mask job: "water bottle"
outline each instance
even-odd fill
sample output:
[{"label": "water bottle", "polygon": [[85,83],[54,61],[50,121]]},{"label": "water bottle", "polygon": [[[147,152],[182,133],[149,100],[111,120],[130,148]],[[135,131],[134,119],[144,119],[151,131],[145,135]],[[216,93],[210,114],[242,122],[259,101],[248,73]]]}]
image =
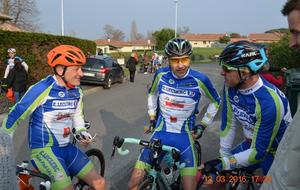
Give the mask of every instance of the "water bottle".
[{"label": "water bottle", "polygon": [[165,155],[162,160],[163,166],[164,164],[164,170],[163,168],[164,175],[168,183],[171,184],[175,181],[173,181],[174,179],[174,173],[173,169],[174,170],[173,166],[174,162],[171,154],[169,153],[165,154]]}]

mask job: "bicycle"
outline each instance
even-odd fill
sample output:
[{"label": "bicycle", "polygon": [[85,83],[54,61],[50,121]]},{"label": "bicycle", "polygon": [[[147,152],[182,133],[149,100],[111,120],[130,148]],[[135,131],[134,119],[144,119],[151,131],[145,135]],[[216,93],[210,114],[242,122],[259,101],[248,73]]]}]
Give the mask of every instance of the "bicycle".
[{"label": "bicycle", "polygon": [[[19,165],[17,165],[16,172],[18,183],[20,190],[34,190],[34,188],[32,184],[30,184],[30,179],[33,178],[39,178],[43,181],[39,183],[39,189],[42,190],[50,190],[51,188],[51,181],[50,177],[46,175],[41,173],[38,171],[29,169],[28,164],[29,166],[28,161],[24,161]],[[93,163],[94,166],[99,174],[103,177],[104,177],[105,165],[105,161],[103,153],[98,149],[93,148],[85,152],[86,154]],[[85,182],[81,180],[76,178],[75,176],[71,176],[74,189],[76,190],[80,190],[89,189],[89,187]],[[77,136],[75,128],[73,128],[72,131],[73,136],[72,143],[73,144],[75,145],[80,137]],[[91,126],[89,122],[85,122],[85,126],[88,130]]]},{"label": "bicycle", "polygon": [[[240,168],[233,170],[228,170],[220,172],[216,169],[210,165],[207,165],[205,162],[204,165],[202,169],[200,169],[201,176],[196,186],[196,190],[200,190],[200,188],[206,183],[210,183],[210,185],[213,181],[217,183],[224,183],[228,184],[228,188],[226,189],[232,190],[236,190],[239,186],[242,182],[243,183],[243,187],[247,190],[255,190],[255,184],[261,184],[265,181],[266,182],[271,182],[270,178],[266,176],[259,176],[254,174],[253,171],[250,171],[244,168]],[[213,174],[215,176],[216,176],[214,180],[212,176],[211,175]]]},{"label": "bicycle", "polygon": [[122,146],[127,143],[130,144],[137,144],[149,149],[152,151],[150,169],[147,173],[142,182],[138,185],[138,190],[145,190],[149,189],[156,190],[174,190],[181,189],[181,182],[179,173],[179,169],[184,168],[186,163],[179,164],[180,156],[180,152],[177,148],[167,145],[163,145],[159,139],[154,139],[152,142],[134,138],[121,138],[117,136],[114,139],[113,144],[112,159],[114,156],[116,148],[118,153],[123,156],[129,154],[129,149],[122,150]]},{"label": "bicycle", "polygon": [[6,95],[7,89],[7,85],[3,83],[5,82],[1,81],[0,82],[0,114],[8,112],[10,107],[11,103],[7,97]]}]

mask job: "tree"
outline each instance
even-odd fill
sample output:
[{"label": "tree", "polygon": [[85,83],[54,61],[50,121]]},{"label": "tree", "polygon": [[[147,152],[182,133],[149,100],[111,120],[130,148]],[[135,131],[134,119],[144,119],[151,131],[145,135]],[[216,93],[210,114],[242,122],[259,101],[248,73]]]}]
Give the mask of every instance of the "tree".
[{"label": "tree", "polygon": [[289,48],[289,42],[290,34],[288,33],[283,36],[283,38],[277,43],[273,43],[269,48],[269,56],[268,54],[269,61],[271,64],[279,67],[295,68],[299,68],[300,56],[300,55],[296,50]]},{"label": "tree", "polygon": [[133,20],[131,26],[130,40],[132,41],[136,40],[143,39],[143,35],[140,33],[138,33],[136,24],[135,20]]},{"label": "tree", "polygon": [[124,32],[120,31],[122,30],[116,29],[112,26],[108,24],[106,24],[103,29],[104,31],[104,35],[106,39],[119,40],[119,41],[124,40],[125,37]]},{"label": "tree", "polygon": [[1,12],[10,16],[13,18],[12,23],[19,27],[29,31],[35,31],[39,30],[38,17],[39,12],[38,11],[36,5],[36,1],[34,0],[4,0],[0,1],[2,2]]},{"label": "tree", "polygon": [[178,29],[178,34],[181,35],[187,34],[189,31],[189,27],[188,26],[184,26],[181,28],[180,26]]},{"label": "tree", "polygon": [[153,35],[154,38],[156,42],[156,46],[158,50],[163,50],[165,45],[170,39],[174,38],[175,31],[172,29],[166,28],[164,28],[159,31],[154,32]]},{"label": "tree", "polygon": [[267,33],[281,33],[285,34],[289,32],[289,29],[287,28],[280,28],[276,29],[272,29],[264,32]]},{"label": "tree", "polygon": [[230,38],[240,38],[242,36],[240,34],[236,33],[231,33],[230,36]]},{"label": "tree", "polygon": [[229,42],[230,41],[230,37],[228,36],[224,36],[219,38],[219,42],[225,44]]}]

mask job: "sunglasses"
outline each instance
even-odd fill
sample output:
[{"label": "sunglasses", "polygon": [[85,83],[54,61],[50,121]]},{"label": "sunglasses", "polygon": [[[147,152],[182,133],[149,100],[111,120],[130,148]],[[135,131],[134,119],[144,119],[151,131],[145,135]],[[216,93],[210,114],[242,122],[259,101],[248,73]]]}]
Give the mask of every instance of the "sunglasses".
[{"label": "sunglasses", "polygon": [[221,67],[222,65],[222,70],[225,72],[238,71],[238,70],[246,72],[250,71],[247,69],[249,68],[244,67],[240,67],[239,69],[235,67],[232,67],[223,63],[220,63]]},{"label": "sunglasses", "polygon": [[169,63],[172,64],[177,64],[181,63],[184,64],[188,64],[190,60],[190,58],[189,57],[186,57],[182,58],[173,58],[169,59]]}]

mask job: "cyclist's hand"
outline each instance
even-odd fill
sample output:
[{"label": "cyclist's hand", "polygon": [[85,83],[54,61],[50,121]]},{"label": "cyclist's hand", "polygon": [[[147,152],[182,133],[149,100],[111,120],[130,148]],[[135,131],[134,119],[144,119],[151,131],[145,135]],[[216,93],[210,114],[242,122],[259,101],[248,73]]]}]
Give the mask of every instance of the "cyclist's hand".
[{"label": "cyclist's hand", "polygon": [[208,174],[212,177],[213,181],[216,181],[216,177],[221,175],[222,169],[222,161],[219,159],[214,159],[216,160],[211,160],[204,163],[204,167],[205,173],[210,173]]},{"label": "cyclist's hand", "polygon": [[200,124],[195,126],[195,130],[192,132],[192,136],[194,139],[198,139],[201,138],[206,127],[204,125]]},{"label": "cyclist's hand", "polygon": [[154,120],[150,120],[150,122],[149,126],[145,126],[144,129],[144,133],[147,134],[152,133],[154,130],[156,123],[156,121]]},{"label": "cyclist's hand", "polygon": [[81,131],[80,134],[80,143],[85,146],[86,146],[92,142],[93,138],[91,134],[86,131]]}]

